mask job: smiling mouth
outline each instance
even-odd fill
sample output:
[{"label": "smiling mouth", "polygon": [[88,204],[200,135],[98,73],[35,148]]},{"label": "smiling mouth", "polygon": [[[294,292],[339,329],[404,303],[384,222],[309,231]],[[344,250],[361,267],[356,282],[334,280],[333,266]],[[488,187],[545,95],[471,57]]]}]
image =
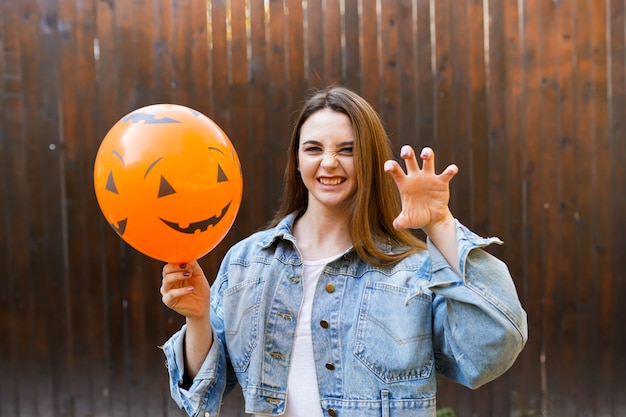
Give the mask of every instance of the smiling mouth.
[{"label": "smiling mouth", "polygon": [[328,178],[330,177],[323,177],[318,180],[321,184],[326,185],[337,185],[345,181],[345,179],[344,178],[336,177]]},{"label": "smiling mouth", "polygon": [[162,218],[158,218],[162,221],[168,226],[173,229],[179,232],[187,234],[193,234],[197,231],[203,232],[207,230],[209,226],[214,226],[218,224],[222,219],[228,210],[231,203],[229,202],[222,210],[220,214],[216,216],[211,217],[201,221],[191,223],[186,227],[181,227],[179,223],[168,221]]},{"label": "smiling mouth", "polygon": [[[220,222],[227,212],[231,203],[230,201],[222,210],[220,214],[197,222],[191,223],[186,227],[181,227],[179,223],[171,222],[159,217],[161,221],[171,228],[179,232],[187,234],[194,234],[196,231],[203,232],[207,230],[209,226],[215,226]],[[109,224],[120,236],[124,235],[127,226],[128,218],[118,221],[117,226],[114,222]]]}]

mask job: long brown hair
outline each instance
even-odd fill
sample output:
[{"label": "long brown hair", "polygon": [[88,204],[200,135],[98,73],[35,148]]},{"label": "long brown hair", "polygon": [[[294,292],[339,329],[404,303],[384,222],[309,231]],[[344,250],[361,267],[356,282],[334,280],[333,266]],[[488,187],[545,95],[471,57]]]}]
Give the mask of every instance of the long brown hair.
[{"label": "long brown hair", "polygon": [[[334,86],[316,92],[310,96],[298,114],[291,138],[284,177],[284,192],[281,202],[273,220],[269,223],[269,227],[276,226],[286,215],[295,212],[298,217],[306,211],[308,204],[308,192],[297,170],[298,166],[297,158],[302,124],[315,112],[327,108],[343,113],[350,119],[354,134],[354,162],[357,179],[357,189],[351,204],[352,217],[349,223],[349,231],[354,249],[363,260],[373,265],[380,266],[393,265],[407,256],[425,248],[425,243],[406,230],[396,230],[392,223],[401,210],[401,203],[398,190],[392,177],[383,170],[384,162],[393,158],[390,142],[378,115],[372,107],[362,97],[343,87]],[[403,249],[392,253],[385,253],[376,243],[381,241]]]}]

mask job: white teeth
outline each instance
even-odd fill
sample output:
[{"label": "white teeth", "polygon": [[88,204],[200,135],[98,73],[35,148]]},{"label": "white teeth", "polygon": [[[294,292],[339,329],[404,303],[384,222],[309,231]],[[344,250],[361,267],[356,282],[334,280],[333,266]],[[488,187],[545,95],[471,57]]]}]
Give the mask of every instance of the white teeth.
[{"label": "white teeth", "polygon": [[335,177],[333,178],[320,178],[320,182],[324,185],[337,185],[344,181],[342,180],[344,179]]}]

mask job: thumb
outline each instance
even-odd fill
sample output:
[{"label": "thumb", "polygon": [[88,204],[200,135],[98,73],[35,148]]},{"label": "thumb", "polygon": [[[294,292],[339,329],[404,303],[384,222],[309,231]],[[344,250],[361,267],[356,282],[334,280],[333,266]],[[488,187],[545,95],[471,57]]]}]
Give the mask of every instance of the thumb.
[{"label": "thumb", "polygon": [[405,216],[404,211],[404,210],[394,219],[393,224],[394,228],[398,230],[402,230],[407,228],[410,224],[409,219]]}]

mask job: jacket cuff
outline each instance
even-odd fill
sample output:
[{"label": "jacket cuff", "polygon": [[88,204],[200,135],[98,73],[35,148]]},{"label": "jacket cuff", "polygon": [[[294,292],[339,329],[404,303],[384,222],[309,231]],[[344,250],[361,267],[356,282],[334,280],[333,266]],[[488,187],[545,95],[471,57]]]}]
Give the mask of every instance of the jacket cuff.
[{"label": "jacket cuff", "polygon": [[[214,332],[213,337],[213,343],[198,373],[189,387],[184,387],[185,376],[184,353],[184,343],[186,331],[186,325],[185,325],[164,344],[163,349],[166,359],[166,364],[169,375],[169,381],[171,396],[179,407],[184,410],[191,416],[204,407],[210,406],[204,403],[204,399],[208,391],[214,386],[219,370],[221,352],[219,341]],[[219,405],[213,412],[217,412]]]},{"label": "jacket cuff", "polygon": [[451,284],[464,282],[466,260],[470,251],[477,248],[482,248],[494,244],[504,244],[499,238],[495,237],[484,238],[476,234],[455,219],[457,247],[459,258],[459,269],[462,273],[462,277],[457,274],[439,250],[429,238],[427,238],[427,247],[429,252],[431,264],[431,275],[430,286],[450,285]]}]

